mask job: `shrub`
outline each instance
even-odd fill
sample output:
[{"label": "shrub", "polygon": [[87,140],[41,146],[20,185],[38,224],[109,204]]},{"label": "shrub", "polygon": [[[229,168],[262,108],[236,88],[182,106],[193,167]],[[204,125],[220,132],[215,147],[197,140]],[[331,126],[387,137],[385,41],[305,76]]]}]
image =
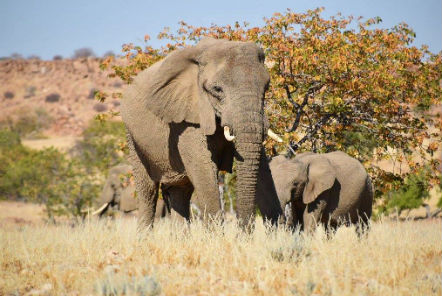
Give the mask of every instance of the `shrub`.
[{"label": "shrub", "polygon": [[118,164],[124,160],[120,153],[122,144],[125,140],[125,128],[123,122],[111,121],[100,122],[95,120],[90,123],[88,128],[84,130],[82,140],[78,142],[71,152],[74,156],[78,158],[81,162],[97,169],[104,174],[106,174],[109,168]]},{"label": "shrub", "polygon": [[29,98],[35,96],[36,88],[35,86],[27,86],[25,90],[25,94],[24,98]]},{"label": "shrub", "polygon": [[22,200],[44,204],[48,218],[54,221],[56,216],[63,215],[75,218],[85,216],[84,209],[91,207],[102,186],[102,176],[90,170],[77,159],[69,157],[65,154],[53,148],[49,148],[38,151],[30,149],[21,145],[18,133],[4,129],[0,133],[0,199]]},{"label": "shrub", "polygon": [[58,102],[60,99],[60,95],[56,93],[52,93],[52,94],[47,95],[45,99],[45,101],[51,103]]},{"label": "shrub", "polygon": [[53,58],[54,61],[58,60],[62,60],[63,58],[63,56],[59,55],[55,55]]},{"label": "shrub", "polygon": [[106,105],[102,103],[98,103],[94,105],[93,109],[97,112],[103,112],[107,111],[107,105]]},{"label": "shrub", "polygon": [[0,128],[5,128],[16,133],[21,137],[25,137],[27,138],[32,137],[34,138],[40,136],[40,132],[45,129],[49,127],[52,122],[52,118],[45,109],[39,108],[32,110],[25,108],[23,108],[18,110],[10,116],[6,118],[6,120],[0,122]]},{"label": "shrub", "polygon": [[389,213],[393,211],[397,211],[399,216],[403,210],[419,208],[423,205],[424,201],[430,197],[428,187],[429,189],[428,167],[427,167],[420,170],[413,174],[409,174],[404,181],[402,185],[398,189],[390,191],[386,196],[385,205],[379,211]]},{"label": "shrub", "polygon": [[41,58],[39,56],[35,55],[32,55],[28,56],[28,59],[36,60],[40,60]]},{"label": "shrub", "polygon": [[14,93],[10,91],[6,91],[4,94],[4,98],[9,99],[13,99],[14,97]]},{"label": "shrub", "polygon": [[114,52],[110,50],[111,51],[107,51],[103,56],[104,58],[109,57],[115,57],[115,53]]},{"label": "shrub", "polygon": [[83,58],[91,57],[95,56],[95,55],[92,49],[88,48],[81,48],[76,50],[75,49],[73,57],[74,59]]},{"label": "shrub", "polygon": [[95,94],[97,90],[95,88],[91,88],[90,90],[87,98],[89,99],[93,99],[95,98]]},{"label": "shrub", "polygon": [[23,59],[23,56],[21,54],[17,53],[13,53],[12,55],[11,53],[11,58],[14,59]]},{"label": "shrub", "polygon": [[0,130],[0,149],[3,149],[7,147],[11,147],[13,148],[20,145],[21,143],[20,137],[18,133],[14,132],[4,128],[3,128],[1,129]]},{"label": "shrub", "polygon": [[[21,118],[35,118],[18,121],[11,121],[0,129],[0,199],[24,200],[44,204],[49,219],[55,221],[55,217],[61,215],[67,216],[76,220],[85,217],[88,208],[92,206],[104,183],[104,178],[109,168],[123,161],[120,148],[125,138],[125,129],[122,122],[108,121],[102,123],[94,120],[83,133],[83,139],[67,154],[53,148],[45,149],[39,151],[28,148],[22,145],[20,139],[20,133],[29,128],[22,122],[30,122],[37,118],[44,120],[47,115],[44,110],[37,109],[32,116],[27,115]],[[35,122],[30,126],[35,126]]]},{"label": "shrub", "polygon": [[21,143],[19,134],[13,131],[1,127],[0,132],[0,199],[19,199],[18,190],[20,189],[19,178],[11,176],[12,172],[11,170],[14,165],[23,158],[29,154],[29,150],[22,146]]},{"label": "shrub", "polygon": [[113,85],[113,87],[118,88],[120,88],[124,85],[122,83],[117,81],[118,82],[114,82]]}]

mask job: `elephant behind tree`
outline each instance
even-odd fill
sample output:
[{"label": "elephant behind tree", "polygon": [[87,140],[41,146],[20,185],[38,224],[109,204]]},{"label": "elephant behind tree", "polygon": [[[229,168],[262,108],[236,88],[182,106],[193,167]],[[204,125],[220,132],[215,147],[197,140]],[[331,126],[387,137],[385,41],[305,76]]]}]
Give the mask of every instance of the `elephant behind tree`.
[{"label": "elephant behind tree", "polygon": [[[161,61],[139,73],[124,94],[121,106],[121,114],[127,129],[129,152],[129,159],[134,168],[135,181],[139,199],[139,229],[152,226],[160,183],[167,187],[172,209],[189,220],[190,199],[193,192],[201,202],[205,218],[220,215],[220,208],[217,174],[219,170],[231,172],[233,157],[237,159],[237,214],[242,227],[252,222],[255,211],[256,190],[259,166],[268,166],[265,160],[262,143],[266,132],[264,114],[264,95],[269,83],[269,75],[264,65],[264,52],[253,42],[237,42],[207,38],[201,41],[195,46],[174,51]],[[276,194],[274,192],[274,197],[267,195],[268,201],[257,204],[267,204],[269,216],[264,217],[275,222],[281,213]]]},{"label": "elephant behind tree", "polygon": [[359,161],[340,151],[318,154],[308,152],[297,155],[294,159],[290,160],[283,156],[274,157],[270,163],[271,171],[281,205],[285,206],[291,204],[291,211],[289,211],[293,218],[289,223],[295,226],[299,224],[301,228],[309,232],[313,231],[318,223],[322,223],[326,229],[330,226],[334,229],[341,224],[355,223],[359,226],[366,226],[372,213],[373,193],[372,183],[365,169]]}]

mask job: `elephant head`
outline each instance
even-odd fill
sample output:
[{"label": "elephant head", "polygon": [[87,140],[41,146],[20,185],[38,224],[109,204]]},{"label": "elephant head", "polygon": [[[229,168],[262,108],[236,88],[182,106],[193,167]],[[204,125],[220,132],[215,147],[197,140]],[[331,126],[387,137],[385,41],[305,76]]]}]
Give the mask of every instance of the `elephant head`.
[{"label": "elephant head", "polygon": [[170,54],[161,62],[151,67],[158,67],[156,71],[152,71],[148,79],[140,81],[150,81],[143,85],[139,86],[137,90],[139,95],[143,96],[148,108],[166,123],[179,123],[184,121],[199,126],[203,134],[210,137],[215,134],[215,130],[223,130],[226,141],[234,141],[238,180],[237,185],[237,209],[238,217],[242,223],[247,223],[254,215],[257,178],[262,145],[265,133],[264,104],[264,95],[269,83],[269,75],[264,65],[264,51],[252,42],[236,42],[206,38],[201,41],[195,46],[176,51]]},{"label": "elephant head", "polygon": [[107,178],[100,196],[98,199],[99,205],[100,206],[97,210],[92,213],[92,215],[102,215],[111,207],[117,205],[119,210],[126,212],[130,212],[136,210],[137,206],[135,197],[135,186],[132,184],[124,184],[122,177],[132,171],[132,166],[124,164],[120,164],[113,167],[109,170],[109,174]]},{"label": "elephant head", "polygon": [[285,156],[278,156],[272,159],[270,163],[270,167],[279,199],[282,207],[284,207],[291,202],[300,201],[304,204],[312,203],[321,193],[333,187],[336,179],[336,171],[327,158],[313,155],[311,156],[296,158],[293,160],[286,159]]}]

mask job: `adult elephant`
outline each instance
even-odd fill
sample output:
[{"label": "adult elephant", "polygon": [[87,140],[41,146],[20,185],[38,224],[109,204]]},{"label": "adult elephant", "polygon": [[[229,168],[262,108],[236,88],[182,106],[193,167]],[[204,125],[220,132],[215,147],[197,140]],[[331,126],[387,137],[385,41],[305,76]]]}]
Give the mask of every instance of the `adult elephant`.
[{"label": "adult elephant", "polygon": [[359,226],[366,225],[372,213],[373,189],[370,178],[365,169],[359,161],[340,151],[336,151],[331,153],[317,154],[309,152],[300,154],[290,160],[281,155],[273,158],[269,165],[281,205],[284,207],[290,204],[292,209],[287,212],[292,218],[288,225],[299,225],[308,232],[312,232],[318,223],[322,223],[327,229],[329,225],[334,228],[341,224],[355,223]]},{"label": "adult elephant", "polygon": [[[103,216],[112,208],[125,213],[130,213],[137,210],[137,202],[135,194],[135,187],[132,183],[124,181],[125,176],[133,171],[132,166],[125,164],[119,164],[110,169],[102,191],[98,200],[99,208],[91,214],[96,215]],[[157,205],[155,217],[158,218],[164,217],[168,215],[168,203],[161,199]]]},{"label": "adult elephant", "polygon": [[[262,143],[265,135],[263,102],[264,94],[269,83],[269,76],[264,65],[264,53],[256,44],[249,42],[237,42],[207,38],[201,41],[195,46],[174,51],[163,60],[140,72],[125,92],[121,107],[121,114],[127,129],[130,162],[133,164],[136,187],[139,197],[139,230],[152,225],[160,183],[167,187],[172,208],[185,218],[189,220],[189,207],[191,195],[194,191],[198,199],[203,201],[203,210],[205,217],[214,217],[220,214],[220,207],[217,174],[218,170],[231,171],[234,156],[237,161],[237,215],[242,227],[254,219],[257,179],[260,163],[266,166]],[[267,218],[276,221],[281,210],[276,197],[276,201],[260,203],[266,205]]]}]

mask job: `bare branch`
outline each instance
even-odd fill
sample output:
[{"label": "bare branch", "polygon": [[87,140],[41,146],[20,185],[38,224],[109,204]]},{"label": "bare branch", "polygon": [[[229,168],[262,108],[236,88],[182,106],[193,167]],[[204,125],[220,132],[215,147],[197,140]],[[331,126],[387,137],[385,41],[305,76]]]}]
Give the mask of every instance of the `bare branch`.
[{"label": "bare branch", "polygon": [[[297,109],[296,111],[296,115],[295,120],[292,126],[287,132],[292,132],[296,131],[299,125],[301,117],[302,116],[304,112],[303,108],[307,105],[309,97],[313,97],[316,92],[322,88],[322,84],[318,83],[314,83],[309,89],[305,95],[304,94],[303,102],[300,104],[294,102],[290,95],[289,99],[292,104],[293,104],[295,109]],[[287,94],[290,94],[290,92],[287,85],[285,85]]]},{"label": "bare branch", "polygon": [[302,144],[309,140],[313,139],[316,134],[320,128],[321,128],[329,121],[332,116],[332,114],[327,114],[322,117],[314,126],[314,127],[309,128],[306,135],[300,140],[296,143],[290,142],[288,146],[289,146],[289,150],[294,154],[299,148]]}]

